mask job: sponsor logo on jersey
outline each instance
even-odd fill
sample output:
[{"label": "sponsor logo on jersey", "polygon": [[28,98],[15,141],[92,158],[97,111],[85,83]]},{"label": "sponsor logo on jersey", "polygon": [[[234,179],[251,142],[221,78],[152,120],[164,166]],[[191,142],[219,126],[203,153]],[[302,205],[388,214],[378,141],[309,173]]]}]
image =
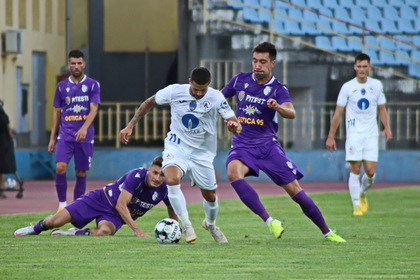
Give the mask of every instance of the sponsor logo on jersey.
[{"label": "sponsor logo on jersey", "polygon": [[68,107],[66,111],[71,111],[77,113],[84,111],[86,111],[89,109],[85,107],[78,104],[74,105],[73,107],[69,108]]},{"label": "sponsor logo on jersey", "polygon": [[71,99],[68,95],[66,98],[65,96],[65,101],[68,106],[71,102]]},{"label": "sponsor logo on jersey", "polygon": [[223,102],[222,100],[221,106],[220,104],[221,109],[225,110],[229,108],[230,107],[227,101],[225,99]]},{"label": "sponsor logo on jersey", "polygon": [[266,99],[262,98],[258,98],[251,95],[247,95],[246,97],[246,101],[250,102],[251,103],[264,104],[266,101]]},{"label": "sponsor logo on jersey", "polygon": [[269,95],[272,89],[272,87],[271,86],[267,86],[265,87],[263,92],[265,96]]},{"label": "sponsor logo on jersey", "polygon": [[197,106],[197,103],[195,102],[190,102],[189,107],[190,111],[192,111],[196,110]]},{"label": "sponsor logo on jersey", "polygon": [[191,114],[185,114],[182,118],[182,122],[185,128],[187,128],[189,130],[196,129],[199,124],[199,120],[195,115]]},{"label": "sponsor logo on jersey", "polygon": [[257,110],[259,109],[251,105],[248,105],[244,108],[240,108],[238,109],[245,112],[245,114],[249,115],[253,115],[254,113],[261,114],[261,111]]},{"label": "sponsor logo on jersey", "polygon": [[71,98],[71,101],[74,102],[84,102],[89,101],[89,97],[88,95],[84,95],[82,96],[75,96]]},{"label": "sponsor logo on jersey", "polygon": [[368,109],[370,104],[369,100],[365,98],[361,98],[357,103],[358,108],[361,110],[366,110]]},{"label": "sponsor logo on jersey", "polygon": [[242,101],[244,99],[245,95],[245,91],[241,91],[238,93],[238,97],[239,101]]}]

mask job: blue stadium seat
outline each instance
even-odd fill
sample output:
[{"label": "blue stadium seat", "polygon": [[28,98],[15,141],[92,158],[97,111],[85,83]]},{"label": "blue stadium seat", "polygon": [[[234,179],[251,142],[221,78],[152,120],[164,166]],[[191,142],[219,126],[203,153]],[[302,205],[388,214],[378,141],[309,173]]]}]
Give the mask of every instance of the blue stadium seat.
[{"label": "blue stadium seat", "polygon": [[340,7],[347,8],[353,7],[355,4],[353,0],[341,0],[339,1]]},{"label": "blue stadium seat", "polygon": [[319,33],[324,34],[331,34],[332,29],[331,25],[331,21],[327,20],[323,20],[321,19],[315,24],[319,27],[317,28],[323,28],[318,30],[321,32]]},{"label": "blue stadium seat", "polygon": [[[414,28],[417,33],[420,33],[420,20],[414,20]],[[419,6],[418,11],[420,11],[420,7]],[[420,16],[419,17],[420,19]]]},{"label": "blue stadium seat", "polygon": [[377,32],[382,32],[382,30],[379,24],[378,20],[374,19],[367,19],[363,22],[363,26],[368,29]]},{"label": "blue stadium seat", "polygon": [[261,20],[260,20],[258,12],[255,9],[247,7],[244,7],[243,10],[243,19],[246,21],[248,21],[256,23],[260,23],[263,21]]},{"label": "blue stadium seat", "polygon": [[397,49],[401,51],[404,50],[409,50],[416,49],[408,44],[402,43],[405,42],[411,43],[411,39],[408,36],[404,35],[401,35],[397,36],[397,38],[404,42],[402,42],[396,41]]},{"label": "blue stadium seat", "polygon": [[297,35],[304,35],[298,22],[293,20],[287,19],[285,19],[284,22],[284,26],[286,33],[286,34]]},{"label": "blue stadium seat", "polygon": [[407,5],[403,5],[405,6],[400,7],[400,18],[409,19],[417,19],[417,17],[413,8]]},{"label": "blue stadium seat", "polygon": [[304,10],[303,13],[303,18],[305,21],[314,22],[319,20],[319,18],[318,14],[307,10]]},{"label": "blue stadium seat", "polygon": [[350,34],[350,32],[346,24],[342,22],[336,21],[332,21],[332,27],[335,32],[342,34]]},{"label": "blue stadium seat", "polygon": [[294,4],[306,7],[306,5],[307,5],[305,0],[290,0],[290,2],[292,2]]},{"label": "blue stadium seat", "polygon": [[277,17],[286,18],[283,16],[282,15],[287,15],[287,10],[283,8],[277,8],[276,7],[275,12],[281,15],[277,15],[275,13],[275,17]]},{"label": "blue stadium seat", "polygon": [[356,25],[360,25],[360,28],[349,24],[348,26],[349,30],[349,33],[352,34],[357,35],[361,35],[363,33],[363,29],[362,22],[361,22]]},{"label": "blue stadium seat", "polygon": [[383,18],[383,16],[379,8],[375,6],[374,6],[367,7],[367,11],[366,9],[367,14],[366,14],[368,19],[375,20],[379,20]]},{"label": "blue stadium seat", "polygon": [[271,13],[265,10],[261,10],[261,9],[257,11],[258,13],[259,18],[262,22],[269,23],[270,23],[271,15]]},{"label": "blue stadium seat", "polygon": [[338,36],[333,36],[331,40],[332,48],[337,51],[346,52],[353,51],[351,50],[353,49],[349,48],[347,41],[344,37]]},{"label": "blue stadium seat", "polygon": [[[318,10],[319,13],[324,14],[328,16],[333,17],[333,13],[332,10],[326,7],[324,8],[322,8]],[[320,15],[320,19],[322,20],[323,19],[330,19],[324,16]]]},{"label": "blue stadium seat", "polygon": [[415,29],[414,30],[413,20],[404,18],[402,18],[397,20],[397,24],[398,30],[402,33],[409,34],[413,34],[417,33]]},{"label": "blue stadium seat", "polygon": [[275,1],[275,9],[279,8],[286,9],[292,7],[290,4],[283,2],[279,1]]},{"label": "blue stadium seat", "polygon": [[397,48],[395,40],[391,39],[390,38],[381,36],[380,38],[379,36],[379,46],[382,48],[394,51],[398,49]]},{"label": "blue stadium seat", "polygon": [[294,19],[299,19],[299,20],[303,19],[303,14],[301,9],[293,8],[289,9],[288,10],[288,16],[289,16]]},{"label": "blue stadium seat", "polygon": [[365,48],[365,52],[370,58],[370,63],[373,64],[381,64],[381,60],[380,62],[377,52],[377,50],[373,48],[367,47]]},{"label": "blue stadium seat", "polygon": [[363,8],[369,8],[367,7],[372,6],[371,0],[355,0],[355,6]]},{"label": "blue stadium seat", "polygon": [[420,6],[420,2],[417,0],[406,0],[406,5],[408,5],[412,7],[419,8]]},{"label": "blue stadium seat", "polygon": [[331,43],[329,38],[325,36],[318,36],[316,37],[315,38],[315,43],[318,47],[329,50],[333,50]]},{"label": "blue stadium seat", "polygon": [[260,6],[263,8],[267,9],[271,9],[271,0],[260,0]]},{"label": "blue stadium seat", "polygon": [[411,58],[416,60],[420,61],[420,50],[414,49],[416,50],[412,50],[411,53]]},{"label": "blue stadium seat", "polygon": [[385,5],[383,6],[384,18],[394,20],[398,20],[396,19],[400,18],[400,17],[397,10],[393,6],[387,5]]},{"label": "blue stadium seat", "polygon": [[416,63],[412,64],[409,64],[408,67],[408,71],[409,75],[417,78],[420,78],[420,63]]},{"label": "blue stadium seat", "polygon": [[404,1],[405,0],[388,0],[388,4],[393,6],[396,7],[401,7],[406,5]]},{"label": "blue stadium seat", "polygon": [[323,3],[325,7],[330,8],[335,8],[340,6],[337,1],[338,0],[324,0]]},{"label": "blue stadium seat", "polygon": [[334,9],[334,17],[342,20],[347,20],[347,22],[350,18],[348,11],[344,8],[342,7],[338,7]]},{"label": "blue stadium seat", "polygon": [[412,43],[415,45],[420,46],[420,35],[416,35],[412,37]]},{"label": "blue stadium seat", "polygon": [[386,34],[396,34],[400,33],[397,28],[394,20],[385,18],[387,19],[385,19],[380,20],[380,21],[382,28],[382,32]]},{"label": "blue stadium seat", "polygon": [[381,64],[388,65],[392,65],[392,66],[400,64],[396,61],[396,60],[394,55],[390,53],[383,51],[379,51],[379,59],[381,62]]},{"label": "blue stadium seat", "polygon": [[307,0],[307,6],[312,9],[318,9],[324,7],[324,6],[321,2],[321,0]]},{"label": "blue stadium seat", "polygon": [[274,23],[274,28],[273,28],[275,32],[282,34],[286,33],[284,27],[284,23],[280,18],[276,18],[275,16]]},{"label": "blue stadium seat", "polygon": [[378,46],[378,42],[376,37],[374,36],[368,35],[370,36],[365,36],[363,40],[364,43],[366,48],[371,48],[375,50],[376,51],[378,50],[372,46]]},{"label": "blue stadium seat", "polygon": [[[245,6],[237,4],[229,1],[227,1],[227,6],[228,6],[235,9],[241,9]],[[234,1],[243,3],[243,1],[241,0],[234,0]]]},{"label": "blue stadium seat", "polygon": [[[403,65],[407,65],[413,62],[410,60],[397,55],[395,55],[395,59],[398,64]],[[409,55],[407,51],[400,51],[396,53],[404,56],[409,57]]]},{"label": "blue stadium seat", "polygon": [[261,5],[260,4],[258,0],[243,0],[244,4],[255,6],[257,7]]},{"label": "blue stadium seat", "polygon": [[[348,47],[351,51],[360,52],[361,52],[362,48],[361,38],[360,37],[352,36],[347,40],[348,46]],[[356,40],[351,40],[354,39]]]},{"label": "blue stadium seat", "polygon": [[366,19],[365,10],[362,9],[362,8],[355,6],[351,8],[350,9],[350,15],[351,21],[356,22],[361,22]]},{"label": "blue stadium seat", "polygon": [[[301,25],[301,29],[304,34],[309,35],[321,35],[322,33],[319,29],[311,25],[309,25],[302,23]],[[308,21],[308,23],[310,23],[314,25],[316,25],[316,21]]]}]

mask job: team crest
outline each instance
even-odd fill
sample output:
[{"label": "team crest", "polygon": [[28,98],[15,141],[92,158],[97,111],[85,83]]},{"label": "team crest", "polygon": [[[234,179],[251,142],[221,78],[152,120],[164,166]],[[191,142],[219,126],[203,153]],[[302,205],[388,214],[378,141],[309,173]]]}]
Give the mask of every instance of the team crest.
[{"label": "team crest", "polygon": [[240,101],[242,101],[244,99],[245,95],[245,91],[240,91],[238,95],[239,102]]},{"label": "team crest", "polygon": [[246,82],[244,86],[245,88],[245,89],[250,85],[247,83]]},{"label": "team crest", "polygon": [[88,88],[86,85],[82,85],[81,91],[82,90],[85,94],[87,92]]},{"label": "team crest", "polygon": [[71,103],[71,99],[68,95],[65,99],[66,104],[69,105]]},{"label": "team crest", "polygon": [[158,193],[156,192],[154,192],[152,196],[152,199],[155,200],[156,200],[157,196],[158,198]]},{"label": "team crest", "polygon": [[191,112],[192,111],[196,110],[197,106],[197,103],[196,102],[192,102],[189,104],[189,108]]},{"label": "team crest", "polygon": [[292,162],[288,161],[286,163],[289,168],[292,169],[293,169],[293,166]]},{"label": "team crest", "polygon": [[202,107],[204,111],[208,111],[210,108],[210,103],[208,101],[204,101],[202,104]]},{"label": "team crest", "polygon": [[361,90],[361,94],[364,95],[366,94],[366,91],[363,87]]},{"label": "team crest", "polygon": [[66,87],[66,91],[67,93],[71,90],[70,89],[69,87]]},{"label": "team crest", "polygon": [[272,87],[270,86],[266,86],[264,89],[264,95],[266,96],[270,94]]}]

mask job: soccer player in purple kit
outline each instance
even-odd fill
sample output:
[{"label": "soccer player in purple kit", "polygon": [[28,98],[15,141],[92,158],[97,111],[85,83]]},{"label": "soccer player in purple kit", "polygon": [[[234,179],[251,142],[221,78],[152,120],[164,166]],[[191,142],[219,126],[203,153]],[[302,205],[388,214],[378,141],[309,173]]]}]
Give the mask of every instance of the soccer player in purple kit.
[{"label": "soccer player in purple kit", "polygon": [[282,118],[294,119],[296,114],[287,87],[279,82],[273,75],[272,70],[276,63],[276,49],[274,45],[268,42],[264,42],[257,45],[253,50],[252,64],[254,72],[240,73],[233,77],[230,81],[222,90],[226,98],[236,96],[238,101],[236,115],[242,126],[242,133],[233,135],[231,148],[227,160],[228,179],[243,203],[266,223],[271,233],[277,238],[281,238],[284,231],[282,223],[270,216],[261,202],[257,193],[243,177],[248,176],[259,176],[259,169],[266,173],[272,181],[283,188],[302,209],[304,214],[321,230],[326,240],[336,242],[344,242],[346,241],[328,227],[321,212],[314,202],[302,189],[298,181],[304,176],[293,161],[287,157],[277,139],[276,133],[278,129],[277,117],[278,113]]},{"label": "soccer player in purple kit", "polygon": [[87,173],[90,168],[94,147],[94,127],[93,122],[98,110],[98,106],[100,103],[100,87],[99,82],[86,76],[84,72],[86,65],[84,58],[84,54],[78,50],[72,50],[69,54],[68,64],[71,74],[69,78],[58,83],[56,90],[53,104],[54,108],[53,121],[48,149],[51,154],[55,151],[56,163],[56,187],[59,203],[58,211],[62,209],[67,205],[66,197],[67,187],[67,181],[66,174],[69,162],[72,156],[74,156],[75,167],[76,171],[76,182],[74,190],[74,201],[86,192],[86,179]]},{"label": "soccer player in purple kit", "polygon": [[[22,228],[15,231],[13,235],[35,235],[47,230],[63,226],[68,223],[71,223],[79,229],[58,229],[51,232],[51,236],[62,235],[113,235],[120,229],[123,224],[127,224],[134,232],[138,236],[150,236],[135,224],[136,219],[142,216],[160,202],[162,201],[166,204],[169,217],[174,219],[178,219],[168,199],[168,189],[162,171],[162,164],[163,158],[157,155],[152,162],[150,168],[137,168],[129,171],[116,181],[107,185],[103,188],[96,189],[82,196],[68,205],[62,210],[40,221],[35,225]],[[97,227],[81,229],[96,218]]]}]

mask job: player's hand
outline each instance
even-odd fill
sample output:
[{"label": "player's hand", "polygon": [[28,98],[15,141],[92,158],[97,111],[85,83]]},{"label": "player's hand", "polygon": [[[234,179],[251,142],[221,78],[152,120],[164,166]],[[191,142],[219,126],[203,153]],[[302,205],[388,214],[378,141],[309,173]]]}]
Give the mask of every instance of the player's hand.
[{"label": "player's hand", "polygon": [[241,124],[238,122],[231,120],[224,120],[224,122],[229,131],[235,134],[239,134],[241,132],[242,128]]},{"label": "player's hand", "polygon": [[391,131],[389,130],[384,130],[384,132],[383,132],[386,137],[386,142],[390,141],[391,139],[392,141],[393,136]]},{"label": "player's hand", "polygon": [[77,131],[75,135],[76,137],[76,141],[79,142],[83,142],[81,141],[85,140],[87,133],[87,129],[84,129],[83,127]]},{"label": "player's hand", "polygon": [[267,105],[270,109],[277,110],[278,106],[280,106],[275,99],[270,98],[267,102]]},{"label": "player's hand", "polygon": [[336,144],[336,142],[334,138],[327,138],[326,142],[326,146],[329,151],[332,152],[332,151],[337,149]]},{"label": "player's hand", "polygon": [[132,127],[128,126],[126,127],[120,131],[119,135],[119,139],[123,144],[127,144],[128,142],[129,135],[130,137],[132,133]]},{"label": "player's hand", "polygon": [[136,236],[141,237],[149,237],[151,236],[140,229],[137,231],[136,232]]},{"label": "player's hand", "polygon": [[49,144],[48,145],[48,152],[51,154],[53,154],[55,149],[56,140],[54,139],[55,140],[50,140]]}]

